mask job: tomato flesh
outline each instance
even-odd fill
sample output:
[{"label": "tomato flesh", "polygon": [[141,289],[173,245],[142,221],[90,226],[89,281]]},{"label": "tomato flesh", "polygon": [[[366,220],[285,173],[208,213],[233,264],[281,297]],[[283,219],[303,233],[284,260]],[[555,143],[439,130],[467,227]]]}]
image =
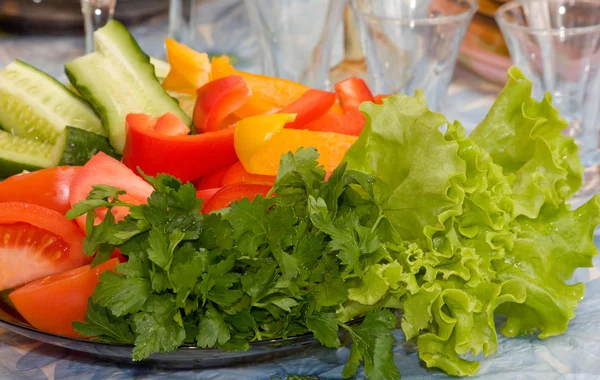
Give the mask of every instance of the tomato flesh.
[{"label": "tomato flesh", "polygon": [[71,183],[81,169],[81,167],[71,167],[65,166],[45,169],[29,173],[16,175],[0,182],[0,202],[20,202],[34,204],[54,210],[64,215],[70,209],[69,196]]},{"label": "tomato flesh", "polygon": [[[139,204],[146,203],[147,199],[154,190],[152,186],[139,177],[131,170],[115,159],[101,152],[93,157],[83,168],[74,180],[71,186],[69,200],[72,206],[81,201],[85,200],[94,185],[108,185],[116,187],[126,191],[126,194],[118,198],[128,203]],[[121,220],[128,214],[128,208],[120,207],[114,207],[112,212],[116,220]],[[106,214],[106,209],[96,209],[97,216],[95,224],[99,224],[103,219]],[[85,232],[86,220],[86,216],[84,215],[75,220]]]},{"label": "tomato flesh", "polygon": [[40,206],[22,203],[11,202],[9,203],[0,203],[0,291],[17,287],[45,276],[60,273],[91,262],[92,258],[82,254],[83,236],[75,224],[57,212]]},{"label": "tomato flesh", "polygon": [[22,317],[34,327],[45,332],[72,337],[81,337],[73,330],[72,323],[76,321],[83,321],[87,310],[88,300],[92,295],[99,281],[99,275],[107,270],[114,270],[119,263],[119,259],[115,258],[93,268],[88,265],[83,266],[58,274],[46,277],[30,283],[10,293],[9,297]]}]

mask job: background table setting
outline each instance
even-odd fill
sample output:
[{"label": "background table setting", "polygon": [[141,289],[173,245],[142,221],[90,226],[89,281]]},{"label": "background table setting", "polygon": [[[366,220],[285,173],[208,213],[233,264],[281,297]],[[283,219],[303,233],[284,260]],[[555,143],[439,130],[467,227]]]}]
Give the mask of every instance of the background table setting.
[{"label": "background table setting", "polygon": [[[576,138],[586,171],[583,188],[573,202],[575,207],[600,190],[598,177],[600,120],[600,0],[559,1],[555,0],[503,1],[394,1],[410,5],[393,7],[384,1],[351,0],[351,9],[345,0],[177,0],[165,1],[103,0],[0,0],[0,69],[17,57],[39,68],[63,82],[67,80],[63,70],[64,63],[93,50],[92,32],[114,17],[126,24],[145,52],[155,58],[166,60],[164,40],[167,36],[211,55],[227,54],[236,68],[298,81],[319,89],[331,90],[333,83],[350,76],[361,76],[377,94],[412,93],[422,88],[432,110],[444,113],[448,120],[459,120],[469,132],[483,120],[502,88],[510,64],[517,64],[534,83],[534,95],[540,99],[546,91],[553,94],[555,103],[571,126],[564,132]],[[212,379],[216,380],[237,379],[341,379],[343,367],[350,353],[350,348],[329,349],[313,344],[292,355],[226,368],[178,369],[140,363],[124,363],[40,342],[0,327],[0,379]],[[593,268],[578,270],[571,282],[585,282],[586,294],[565,334],[545,340],[530,336],[508,339],[499,334],[498,352],[481,360],[481,370],[472,379],[492,380],[509,379],[600,379],[600,259],[597,255]],[[399,328],[395,333],[394,360],[404,379],[449,379],[442,371],[427,369],[419,360],[415,345],[406,342]],[[600,236],[595,236],[595,245],[600,248]],[[438,13],[428,13],[430,6],[436,7]],[[355,378],[364,378],[360,368]]]}]

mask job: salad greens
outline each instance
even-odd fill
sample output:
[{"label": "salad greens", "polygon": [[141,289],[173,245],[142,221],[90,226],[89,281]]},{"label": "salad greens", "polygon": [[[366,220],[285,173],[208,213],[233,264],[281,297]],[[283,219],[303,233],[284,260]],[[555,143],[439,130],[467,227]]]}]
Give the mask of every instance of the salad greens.
[{"label": "salad greens", "polygon": [[[251,342],[311,332],[326,347],[340,347],[339,332],[347,332],[354,342],[343,375],[350,378],[362,362],[369,379],[397,379],[400,375],[392,357],[393,329],[400,325],[408,340],[416,340],[421,358],[429,367],[438,367],[453,376],[475,375],[480,364],[466,355],[490,355],[498,349],[495,315],[507,316],[500,332],[508,336],[537,333],[541,339],[564,333],[585,290],[582,284],[566,285],[577,267],[590,267],[597,252],[592,240],[594,227],[600,223],[600,197],[596,197],[575,211],[566,202],[581,187],[582,169],[573,140],[560,134],[566,123],[552,106],[549,96],[539,102],[531,99],[531,84],[517,68],[510,69],[508,83],[485,120],[468,137],[462,125],[429,111],[422,96],[391,95],[380,105],[365,103],[360,108],[367,118],[364,131],[327,182],[311,148],[283,155],[272,197],[241,200],[220,213],[202,215],[194,187],[166,175],[147,178],[156,190],[145,205],[130,205],[116,198],[122,190],[99,185],[67,214],[72,218],[88,213],[88,226],[85,251],[101,263],[118,247],[130,260],[102,276],[90,303],[85,323],[74,323],[80,334],[105,341],[134,344],[133,358],[137,360],[187,344],[230,350],[246,350]],[[129,207],[131,214],[117,224],[109,211],[101,225],[93,226],[95,208]],[[399,324],[393,311],[402,314]]]}]

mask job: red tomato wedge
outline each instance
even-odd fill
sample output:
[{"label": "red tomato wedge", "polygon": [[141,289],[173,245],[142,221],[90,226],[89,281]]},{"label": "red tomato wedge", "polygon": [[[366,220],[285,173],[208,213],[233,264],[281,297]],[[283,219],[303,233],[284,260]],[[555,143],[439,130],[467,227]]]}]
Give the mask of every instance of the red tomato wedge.
[{"label": "red tomato wedge", "polygon": [[159,118],[154,126],[154,130],[159,133],[163,135],[170,136],[182,136],[190,134],[190,129],[178,116],[174,114],[169,112]]},{"label": "red tomato wedge", "polygon": [[362,79],[355,77],[351,77],[335,84],[335,89],[341,104],[343,110],[355,109],[357,110],[361,103],[365,101],[373,101],[374,99],[372,94],[366,83]]},{"label": "red tomato wedge", "polygon": [[261,175],[255,174],[250,173],[246,171],[242,163],[238,161],[226,172],[222,180],[222,185],[223,187],[231,185],[238,183],[248,183],[272,185],[275,184],[276,176]]},{"label": "red tomato wedge", "polygon": [[54,210],[64,215],[70,208],[69,198],[70,186],[73,180],[82,167],[69,167],[65,166],[46,169],[24,174],[16,175],[0,182],[0,202],[19,202],[35,204],[41,206]]},{"label": "red tomato wedge", "polygon": [[228,207],[234,202],[247,198],[252,201],[257,195],[262,195],[266,197],[272,186],[260,184],[236,184],[224,187],[214,194],[211,199],[203,208],[203,213],[208,213]]},{"label": "red tomato wedge", "polygon": [[83,235],[74,223],[58,212],[38,205],[15,202],[0,203],[0,290],[14,288],[46,276],[60,273],[90,263],[92,258],[82,254]]},{"label": "red tomato wedge", "polygon": [[214,171],[206,175],[199,180],[196,185],[196,190],[201,190],[219,188],[222,186],[222,181],[225,175],[231,167],[229,166],[225,166]]},{"label": "red tomato wedge", "polygon": [[252,93],[246,81],[243,77],[236,75],[231,75],[208,82],[203,86],[197,90],[197,96],[193,116],[194,125],[198,133],[211,132],[227,127],[223,122],[226,118],[240,108],[250,97]]},{"label": "red tomato wedge", "polygon": [[148,175],[155,176],[160,173],[165,173],[178,178],[184,182],[194,180],[225,166],[231,165],[237,161],[234,145],[234,128],[196,135],[176,136],[166,136],[158,133],[144,122],[140,123],[137,121],[145,119],[137,114],[129,114],[127,118],[127,136],[123,156],[123,163],[128,167],[136,172],[138,166]]},{"label": "red tomato wedge", "polygon": [[46,277],[30,283],[10,293],[9,297],[22,317],[34,327],[45,332],[72,337],[81,337],[73,330],[72,323],[76,321],[84,321],[88,304],[88,300],[92,295],[99,281],[99,275],[108,270],[114,271],[115,267],[119,264],[119,260],[115,258],[93,268],[88,265],[83,266],[58,274]]},{"label": "red tomato wedge", "polygon": [[326,114],[332,107],[336,101],[336,93],[312,89],[306,92],[297,100],[280,110],[279,113],[296,114],[296,117],[294,121],[286,124],[285,128],[302,129],[307,124]]},{"label": "red tomato wedge", "polygon": [[[119,196],[121,200],[134,204],[141,204],[146,203],[147,199],[153,192],[153,187],[120,162],[104,153],[100,152],[89,160],[74,180],[71,186],[69,200],[72,206],[81,201],[85,200],[94,185],[107,185],[116,187],[126,191],[125,195]],[[128,209],[124,207],[116,207],[111,210],[117,221],[122,219],[126,216]],[[102,220],[107,211],[98,209],[96,211],[98,217],[95,224],[99,224]],[[77,218],[77,222],[85,232],[86,216],[84,215]]]}]

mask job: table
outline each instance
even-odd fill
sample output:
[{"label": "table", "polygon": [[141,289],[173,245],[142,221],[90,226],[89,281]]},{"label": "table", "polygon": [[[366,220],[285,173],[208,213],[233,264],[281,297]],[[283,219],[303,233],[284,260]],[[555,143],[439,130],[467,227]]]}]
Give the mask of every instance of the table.
[{"label": "table", "polygon": [[[148,379],[209,379],[216,380],[239,379],[258,380],[285,379],[290,375],[312,376],[319,379],[340,379],[343,365],[350,352],[348,348],[335,349],[315,348],[301,355],[267,363],[237,368],[184,371],[179,371],[124,365],[106,361],[84,354],[44,344],[0,329],[0,379],[58,379],[62,380],[143,378]],[[580,379],[585,380],[600,379],[600,261],[597,257],[594,268],[576,273],[576,280],[586,282],[587,295],[580,305],[577,317],[572,321],[569,331],[562,336],[543,341],[530,337],[511,339],[500,337],[498,351],[493,356],[482,361],[481,371],[474,379],[491,380],[518,379]],[[458,67],[449,94],[446,115],[449,120],[460,120],[469,131],[480,122],[488,111],[500,88]],[[31,62],[63,80],[61,64],[79,55],[83,52],[83,39],[76,37],[67,37],[58,42],[55,38],[31,37],[24,39],[0,38],[0,67],[29,50],[36,51]],[[449,379],[445,374],[423,368],[419,362],[417,353],[403,345],[404,338],[402,332],[397,330],[394,351],[395,360],[404,379],[416,380],[425,379]],[[150,22],[134,31],[142,46],[151,54],[161,56],[163,44],[157,43],[157,36],[166,34],[164,20],[157,19]],[[361,371],[356,378],[363,378]],[[600,245],[600,238],[595,245]]]}]

